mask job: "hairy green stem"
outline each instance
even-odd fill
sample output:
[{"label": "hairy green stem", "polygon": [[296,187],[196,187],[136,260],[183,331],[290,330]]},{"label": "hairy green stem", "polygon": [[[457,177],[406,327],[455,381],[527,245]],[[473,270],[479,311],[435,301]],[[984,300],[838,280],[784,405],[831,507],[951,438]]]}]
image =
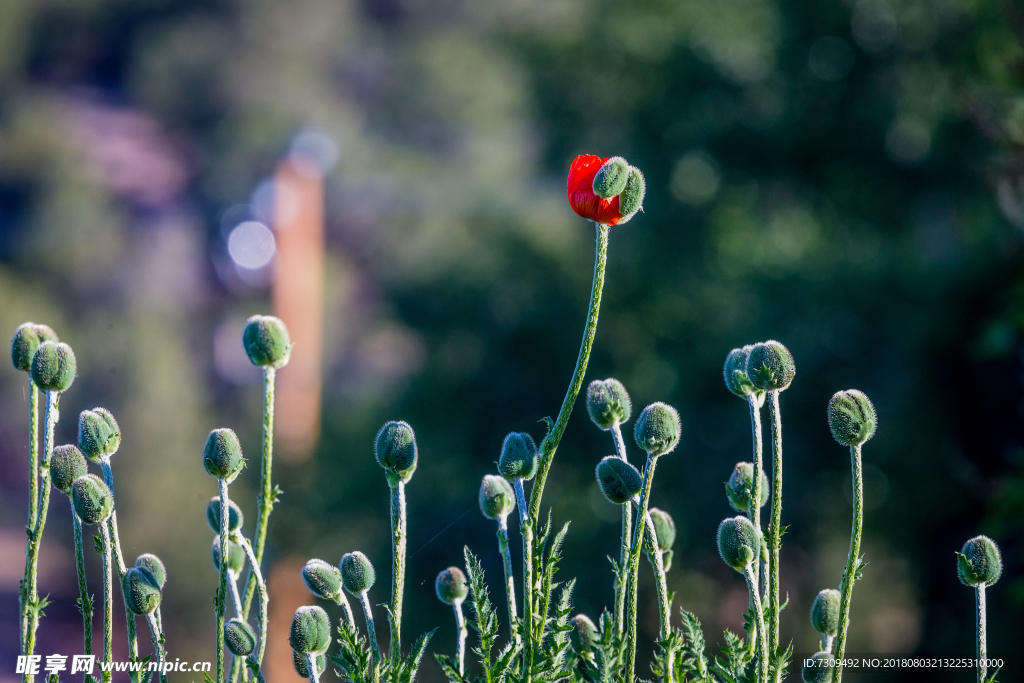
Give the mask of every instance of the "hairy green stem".
[{"label": "hairy green stem", "polygon": [[157,658],[157,664],[161,683],[167,683],[167,676],[164,667],[166,656],[164,645],[165,640],[156,610],[145,615],[151,632],[151,640],[153,644]]},{"label": "hairy green stem", "polygon": [[853,513],[850,549],[846,566],[840,587],[841,598],[838,629],[834,645],[834,652],[837,660],[833,679],[834,683],[841,683],[847,635],[850,618],[849,614],[852,597],[852,590],[858,571],[863,518],[863,492],[861,450],[859,445],[850,446],[852,467]]},{"label": "hairy green stem", "polygon": [[255,669],[255,674],[256,678],[259,683],[265,683],[265,679],[262,673],[261,668],[254,655],[249,654],[248,661],[252,663]]},{"label": "hairy green stem", "polygon": [[401,655],[401,636],[400,636],[406,555],[407,531],[407,516],[405,494],[405,483],[400,480],[391,486],[391,516],[393,561],[391,603],[390,638],[389,651],[392,662],[399,662]]},{"label": "hairy green stem", "polygon": [[[625,604],[628,580],[626,579],[630,545],[632,533],[632,518],[633,512],[631,500],[622,505],[621,516],[619,575],[616,579],[615,587],[615,620],[617,631],[621,636],[625,627]],[[627,452],[620,425],[616,422],[611,429],[614,444],[618,457],[625,462],[628,462]]]},{"label": "hairy green stem", "polygon": [[[26,549],[26,558],[30,554],[33,543],[32,534],[37,524],[39,500],[38,484],[39,476],[38,451],[38,425],[39,393],[29,373],[28,377],[29,389],[29,488],[28,537]],[[28,564],[26,562],[26,572],[19,593],[19,618],[20,644],[22,654],[29,654],[26,649],[26,643],[29,623]]]},{"label": "hairy green stem", "polygon": [[456,650],[456,657],[458,664],[458,671],[460,675],[464,675],[464,669],[465,649],[468,632],[462,609],[462,600],[455,600],[452,604],[458,632],[458,636]]},{"label": "hairy green stem", "polygon": [[533,527],[526,503],[525,493],[521,479],[516,479],[513,484],[519,511],[520,529],[523,545],[523,593],[524,615],[522,625],[522,631],[524,638],[523,670],[522,675],[524,680],[528,682],[531,678],[532,661],[533,657],[535,603],[533,593],[534,582],[533,573],[534,566],[533,559]]},{"label": "hairy green stem", "polygon": [[976,615],[977,637],[977,683],[985,683],[987,672],[986,623],[986,584],[982,583],[976,587]]},{"label": "hairy green stem", "polygon": [[[764,398],[763,394],[752,393],[747,395],[751,421],[753,452],[753,486],[747,511],[748,517],[757,531],[763,547],[764,543],[764,537],[760,521],[760,502],[762,494],[761,472],[763,468],[763,444],[761,418],[760,412]],[[748,652],[754,653],[758,640],[764,637],[764,629],[759,629],[755,622],[748,636]],[[753,563],[753,573],[755,590],[762,591],[761,572],[761,557],[760,553]],[[752,596],[749,604],[752,611],[754,608]]]},{"label": "hairy green stem", "polygon": [[505,586],[509,617],[510,631],[517,645],[521,643],[521,637],[517,624],[518,618],[514,584],[514,577],[509,542],[507,522],[507,515],[501,515],[498,519],[498,528],[497,535],[499,547],[502,556],[505,579]]},{"label": "hairy green stem", "polygon": [[[260,596],[259,630],[260,636],[256,663],[261,666],[265,652],[269,622],[268,618],[269,596],[263,576],[251,545],[248,540],[243,537],[241,533],[236,531],[233,535],[233,540],[243,549],[250,564]],[[354,622],[348,602],[342,594],[343,605],[350,622],[354,628]]]},{"label": "hairy green stem", "polygon": [[234,612],[236,617],[241,618],[242,607],[237,583],[239,577],[233,572],[229,571],[228,584],[230,590]]},{"label": "hairy green stem", "polygon": [[[107,522],[112,542],[112,548],[118,579],[124,599],[124,584],[123,580],[127,570],[120,544],[117,520],[116,502],[117,498],[114,492],[114,484],[111,464],[109,456],[102,456],[100,462],[105,482],[114,498],[114,508]],[[125,606],[125,612],[127,628],[129,659],[134,662],[139,660],[136,619],[134,614]],[[141,681],[142,676],[140,672],[129,672],[129,676],[131,680],[136,682]]]},{"label": "hairy green stem", "polygon": [[92,655],[92,624],[93,612],[92,601],[88,594],[83,545],[82,523],[75,510],[72,501],[71,512],[73,520],[73,525],[76,565],[79,590],[79,610],[83,618],[84,648],[84,655]]},{"label": "hairy green stem", "polygon": [[373,661],[375,665],[381,662],[381,656],[373,618],[371,605],[369,600],[367,591],[364,591],[359,594],[360,603],[364,613],[369,642],[371,646]]},{"label": "hairy green stem", "polygon": [[317,653],[306,653],[306,657],[310,683],[319,683],[319,677],[320,673],[317,669],[316,665]]},{"label": "hairy green stem", "polygon": [[[665,641],[671,636],[671,611],[672,607],[667,585],[662,553],[659,549],[653,521],[648,511],[645,520],[645,541],[648,551],[648,556],[654,574],[659,608],[660,625],[659,640]],[[670,650],[666,654],[666,683],[672,683],[674,679],[674,652]]]},{"label": "hairy green stem", "polygon": [[550,428],[539,448],[540,453],[539,470],[532,488],[529,511],[530,518],[536,521],[539,517],[540,505],[547,476],[557,448],[566,427],[576,399],[581,388],[595,337],[605,276],[609,234],[609,226],[602,224],[596,224],[596,246],[595,265],[589,309],[585,329],[573,376],[555,422]]},{"label": "hairy green stem", "polygon": [[[780,562],[783,467],[782,428],[779,398],[779,391],[769,391],[768,395],[770,416],[772,427],[773,475],[771,517],[767,541],[769,552],[768,622],[767,627],[768,646],[769,652],[774,652],[778,649],[779,639],[780,597]],[[754,479],[759,482],[761,472],[754,470]]]},{"label": "hairy green stem", "polygon": [[225,679],[224,664],[224,632],[226,604],[228,588],[228,554],[230,541],[229,528],[228,485],[225,479],[218,477],[218,483],[220,510],[220,542],[219,581],[217,595],[215,602],[216,626],[216,683],[223,683]]},{"label": "hairy green stem", "polygon": [[[756,565],[757,557],[753,562],[745,567],[744,572],[754,610],[758,632],[764,634],[765,630],[763,612],[754,570],[751,565]],[[769,674],[769,664],[767,639],[763,636],[757,639],[759,650],[757,667],[758,673],[757,679],[759,683],[767,683]]]},{"label": "hairy green stem", "polygon": [[356,629],[353,611],[349,602],[343,591],[341,589],[333,599],[338,606],[342,607],[346,620],[354,631]]},{"label": "hairy green stem", "polygon": [[648,516],[648,510],[651,487],[657,460],[657,456],[649,454],[644,470],[643,485],[638,506],[637,519],[637,524],[633,534],[628,578],[629,582],[628,609],[626,680],[631,682],[634,678],[637,641],[637,610],[639,566],[644,530]]},{"label": "hairy green stem", "polygon": [[[104,596],[104,648],[103,661],[109,665],[113,660],[113,628],[112,624],[113,616],[113,566],[111,540],[108,528],[105,523],[99,524],[103,548]],[[105,683],[110,683],[112,675],[111,666],[108,666],[102,674],[102,678]]]}]

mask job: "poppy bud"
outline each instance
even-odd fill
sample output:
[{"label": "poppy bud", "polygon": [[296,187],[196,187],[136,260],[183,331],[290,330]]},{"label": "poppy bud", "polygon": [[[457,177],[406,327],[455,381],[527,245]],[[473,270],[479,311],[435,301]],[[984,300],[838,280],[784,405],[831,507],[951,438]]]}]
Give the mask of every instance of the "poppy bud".
[{"label": "poppy bud", "polygon": [[610,199],[622,193],[626,187],[630,167],[623,157],[611,157],[601,165],[594,178],[592,186],[594,194],[603,199]]},{"label": "poppy bud", "polygon": [[672,547],[676,539],[676,527],[673,518],[666,512],[658,508],[650,508],[648,512],[652,520],[659,552],[668,552]]},{"label": "poppy bud", "polygon": [[529,480],[536,475],[538,467],[538,456],[536,444],[531,436],[524,432],[512,432],[507,435],[503,441],[501,453],[498,463],[499,472],[507,479],[512,480],[516,479]]},{"label": "poppy bud", "polygon": [[[293,650],[293,663],[295,670],[299,676],[308,680],[310,676],[306,655],[297,651]],[[326,667],[326,655],[322,653],[316,655],[315,659],[316,667],[318,672],[323,672]]]},{"label": "poppy bud", "polygon": [[300,606],[296,611],[291,622],[289,642],[294,651],[306,654],[326,652],[331,642],[331,628],[330,621],[325,611],[318,606]]},{"label": "poppy bud", "polygon": [[873,405],[866,395],[855,389],[836,392],[830,400],[828,408],[828,417],[831,430],[836,441],[842,445],[849,446],[860,446],[872,437],[875,432],[877,423],[877,415]]},{"label": "poppy bud", "polygon": [[813,627],[816,631],[824,635],[835,636],[838,630],[840,606],[840,594],[838,590],[832,589],[824,589],[818,593],[813,602],[810,613],[810,620]]},{"label": "poppy bud", "polygon": [[157,586],[162,590],[166,582],[166,570],[164,565],[158,557],[152,554],[147,553],[137,557],[135,561],[135,567],[141,570],[148,572]]},{"label": "poppy bud", "polygon": [[781,391],[789,387],[795,375],[795,363],[791,354],[785,346],[778,341],[771,340],[753,345],[749,352],[747,361],[746,374],[756,390],[761,391]]},{"label": "poppy bud", "polygon": [[[209,502],[206,509],[206,515],[209,526],[214,533],[219,533],[221,529],[221,517],[220,498],[215,496]],[[244,516],[238,505],[229,499],[228,502],[228,532],[234,532],[240,530],[244,521]]]},{"label": "poppy bud", "polygon": [[42,341],[32,359],[31,372],[33,382],[43,391],[53,391],[62,392],[67,390],[74,381],[76,374],[76,361],[74,353],[70,346],[64,343],[51,341]]},{"label": "poppy bud", "polygon": [[801,674],[802,678],[805,683],[832,683],[836,665],[834,655],[830,652],[816,652],[809,658],[803,661]]},{"label": "poppy bud", "polygon": [[55,447],[52,454],[50,468],[50,474],[53,486],[67,495],[71,496],[71,487],[74,481],[88,473],[87,462],[80,450],[74,445],[68,444]]},{"label": "poppy bud", "polygon": [[133,566],[127,570],[122,579],[122,586],[125,605],[136,615],[150,614],[159,607],[162,597],[161,590],[149,572]]},{"label": "poppy bud", "polygon": [[1002,571],[1002,563],[1000,551],[994,541],[986,536],[980,535],[967,541],[964,545],[961,552],[957,554],[957,562],[959,578],[964,585],[975,587],[992,585],[1000,578]]},{"label": "poppy bud", "polygon": [[675,449],[680,438],[681,430],[680,418],[676,409],[662,402],[658,402],[648,406],[641,414],[634,425],[634,439],[638,446],[652,456],[660,456],[670,452]]},{"label": "poppy bud", "polygon": [[587,390],[587,408],[589,416],[596,426],[605,431],[612,429],[616,424],[622,424],[628,421],[631,415],[631,403],[630,398],[624,386],[617,379],[609,378],[605,380],[595,380],[590,383]]},{"label": "poppy bud", "polygon": [[[236,576],[240,574],[244,566],[246,558],[244,550],[237,544],[229,539],[227,559],[228,565],[228,571]],[[219,573],[220,569],[221,549],[220,543],[221,539],[218,534],[213,541],[211,551],[214,567]]]},{"label": "poppy bud", "polygon": [[[735,465],[734,469],[725,485],[725,490],[730,506],[738,512],[744,513],[748,512],[754,485],[753,480],[753,464],[748,462],[740,462]],[[769,481],[762,468],[761,473],[760,502],[759,507],[764,507],[769,497]]]},{"label": "poppy bud", "polygon": [[511,513],[516,503],[514,490],[507,480],[500,476],[487,474],[483,477],[479,493],[479,503],[481,511],[486,518],[494,520]]},{"label": "poppy bud", "polygon": [[589,652],[594,645],[596,645],[600,637],[600,633],[591,619],[583,614],[578,614],[569,620],[569,625],[573,627],[569,634],[572,647],[577,655],[583,655]]},{"label": "poppy bud", "polygon": [[224,639],[227,649],[235,656],[242,657],[246,657],[256,650],[256,636],[249,624],[237,618],[232,618],[225,624],[224,633]]},{"label": "poppy bud", "polygon": [[236,435],[231,429],[221,428],[210,431],[204,450],[204,457],[203,464],[208,473],[218,479],[224,479],[229,483],[233,480],[245,465],[240,444]]},{"label": "poppy bud", "polygon": [[105,522],[111,515],[114,505],[113,495],[102,479],[92,474],[85,474],[74,481],[71,487],[73,503],[76,513],[84,524],[97,524]]},{"label": "poppy bud", "polygon": [[301,571],[302,578],[310,592],[317,597],[328,600],[333,600],[341,593],[341,574],[339,569],[320,559],[310,559]]},{"label": "poppy bud", "polygon": [[403,421],[391,421],[382,426],[375,439],[374,450],[376,461],[388,472],[397,474],[401,481],[407,482],[411,477],[417,466],[418,458],[418,451],[414,432],[410,425]]},{"label": "poppy bud", "polygon": [[78,427],[78,446],[84,455],[93,461],[98,463],[112,455],[117,451],[121,441],[121,432],[118,424],[112,414],[107,409],[98,407],[91,410],[85,410],[80,413]]},{"label": "poppy bud", "polygon": [[639,471],[632,465],[616,456],[606,456],[598,464],[596,468],[596,478],[603,495],[612,503],[618,505],[624,504],[638,494],[642,488],[642,477]]},{"label": "poppy bud", "polygon": [[257,366],[278,368],[287,364],[292,346],[286,326],[280,319],[272,316],[254,315],[248,319],[243,334],[243,345],[247,355],[252,363]]},{"label": "poppy bud", "polygon": [[757,391],[751,382],[746,371],[749,354],[753,346],[747,345],[741,348],[736,348],[728,353],[723,369],[723,376],[727,389],[737,396],[744,398]]},{"label": "poppy bud", "polygon": [[623,217],[618,224],[623,224],[630,220],[637,211],[641,210],[646,191],[645,180],[643,174],[636,167],[630,166],[629,171],[629,176],[625,188],[619,196],[619,210]]},{"label": "poppy bud", "polygon": [[11,357],[15,369],[26,372],[30,372],[33,358],[40,345],[45,341],[59,341],[55,332],[49,326],[27,322],[17,328],[11,342]]},{"label": "poppy bud", "polygon": [[467,596],[469,591],[465,574],[457,567],[452,566],[440,572],[437,576],[435,582],[435,589],[438,599],[449,605],[463,602]]},{"label": "poppy bud", "polygon": [[369,590],[375,582],[375,572],[373,567],[366,555],[358,551],[347,553],[341,558],[340,565],[343,586],[349,593],[356,596]]},{"label": "poppy bud", "polygon": [[722,521],[718,528],[717,539],[720,555],[725,563],[741,573],[760,553],[760,543],[758,533],[750,521],[745,516],[737,516]]}]

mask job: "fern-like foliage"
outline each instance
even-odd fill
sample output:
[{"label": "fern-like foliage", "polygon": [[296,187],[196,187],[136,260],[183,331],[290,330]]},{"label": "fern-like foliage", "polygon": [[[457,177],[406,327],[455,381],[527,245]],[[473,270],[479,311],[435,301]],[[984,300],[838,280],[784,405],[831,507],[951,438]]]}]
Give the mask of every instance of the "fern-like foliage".
[{"label": "fern-like foliage", "polygon": [[330,661],[336,666],[336,676],[349,683],[414,683],[420,665],[427,646],[436,629],[422,635],[417,638],[408,654],[395,660],[386,658],[374,666],[370,645],[346,619],[341,619],[338,628],[338,643],[340,647],[338,652],[329,656]]}]

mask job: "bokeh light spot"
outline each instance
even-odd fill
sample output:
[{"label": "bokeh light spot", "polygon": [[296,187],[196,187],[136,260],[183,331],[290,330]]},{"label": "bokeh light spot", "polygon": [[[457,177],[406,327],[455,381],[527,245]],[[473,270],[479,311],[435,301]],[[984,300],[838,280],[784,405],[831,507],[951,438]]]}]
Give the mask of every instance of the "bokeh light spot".
[{"label": "bokeh light spot", "polygon": [[228,251],[233,261],[238,265],[245,268],[256,269],[266,266],[273,258],[276,248],[274,237],[269,228],[262,223],[255,221],[246,221],[236,226],[232,231],[228,239]]}]

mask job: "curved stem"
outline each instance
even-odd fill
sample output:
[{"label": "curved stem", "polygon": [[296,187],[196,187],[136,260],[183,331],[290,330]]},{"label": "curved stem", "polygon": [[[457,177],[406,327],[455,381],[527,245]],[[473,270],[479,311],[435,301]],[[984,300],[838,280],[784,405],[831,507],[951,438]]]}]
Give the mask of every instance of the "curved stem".
[{"label": "curved stem", "polygon": [[[757,626],[757,631],[763,634],[765,629],[762,606],[753,569],[748,564],[744,572],[754,609]],[[757,640],[759,645],[758,670],[758,682],[767,682],[769,673],[768,646],[766,638],[762,637]]]},{"label": "curved stem", "polygon": [[407,524],[407,516],[405,494],[405,483],[400,480],[391,487],[391,514],[393,561],[391,611],[391,622],[389,651],[391,660],[397,663],[401,656],[401,640],[400,631],[401,625],[407,538],[406,528]]},{"label": "curved stem", "polygon": [[517,499],[517,506],[520,512],[520,529],[523,545],[523,594],[524,614],[522,626],[522,633],[524,637],[523,670],[522,674],[525,681],[529,681],[531,677],[533,654],[534,610],[533,590],[534,586],[533,567],[533,528],[526,503],[525,495],[521,479],[517,479],[512,483]]},{"label": "curved stem", "polygon": [[157,616],[156,609],[152,612],[145,615],[151,632],[151,639],[155,649],[157,658],[157,664],[161,683],[167,683],[167,678],[164,666],[166,656],[164,646],[164,635]]},{"label": "curved stem", "polygon": [[541,499],[546,480],[555,452],[566,427],[576,399],[581,388],[595,337],[605,276],[609,233],[609,226],[596,223],[596,246],[595,265],[589,309],[585,329],[573,376],[556,420],[540,445],[540,454],[539,469],[531,493],[529,512],[530,519],[538,520]]},{"label": "curved stem", "polygon": [[253,655],[249,655],[248,659],[255,667],[255,674],[256,678],[259,683],[265,683],[265,679],[262,673],[261,668],[259,664]]},{"label": "curved stem", "polygon": [[505,586],[509,617],[510,631],[514,638],[517,645],[522,642],[517,624],[518,618],[514,584],[514,576],[511,558],[506,514],[498,517],[498,528],[497,535],[499,547],[502,556],[505,579]]},{"label": "curved stem", "polygon": [[[39,394],[29,372],[28,379],[29,391],[29,505],[27,530],[34,531],[38,519],[39,501],[38,483],[39,479],[38,448],[38,424]],[[26,573],[19,592],[19,618],[20,642],[22,654],[29,654],[26,649],[26,642],[29,622],[28,565],[26,565]],[[29,534],[26,550],[26,558],[30,554],[33,541],[31,534]]]},{"label": "curved stem", "polygon": [[838,629],[833,650],[837,660],[833,679],[834,683],[841,683],[846,642],[853,585],[855,581],[859,562],[863,515],[863,494],[861,452],[861,446],[851,446],[853,502],[853,514],[850,549],[846,566],[840,587],[841,598]]},{"label": "curved stem", "polygon": [[[41,608],[38,592],[38,563],[41,541],[47,518],[51,490],[50,475],[50,466],[54,444],[54,428],[59,417],[58,406],[59,393],[47,390],[44,424],[44,445],[43,458],[39,465],[39,500],[36,520],[31,532],[26,560],[26,580],[27,586],[23,583],[23,590],[26,590],[26,618],[27,622],[24,648],[25,654],[31,655],[34,650]],[[29,683],[34,680],[34,676],[26,673],[23,679]]]},{"label": "curved stem", "polygon": [[84,555],[82,523],[75,510],[72,502],[71,509],[73,521],[76,566],[79,590],[79,610],[83,618],[84,648],[84,655],[92,655],[92,622],[93,612],[92,601],[88,594]]},{"label": "curved stem", "polygon": [[976,586],[976,613],[977,635],[977,679],[978,683],[984,683],[987,676],[986,620],[986,586],[984,583]]},{"label": "curved stem", "polygon": [[[241,533],[236,531],[232,538],[244,551],[250,564],[252,574],[260,594],[259,634],[260,633],[259,645],[256,662],[261,667],[265,652],[269,622],[268,618],[269,596],[259,565],[256,561],[255,554],[249,541],[243,537]],[[343,604],[347,615],[354,629],[354,623],[348,601],[342,596]]]},{"label": "curved stem", "polygon": [[456,650],[456,658],[458,662],[458,670],[460,675],[464,675],[464,668],[465,648],[468,632],[462,609],[462,600],[457,600],[452,603],[455,616],[458,635]]},{"label": "curved stem", "polygon": [[372,609],[369,601],[367,592],[364,591],[359,594],[359,599],[364,613],[368,636],[371,647],[374,664],[378,664],[381,660],[381,656],[372,613]]},{"label": "curved stem", "polygon": [[[112,543],[112,551],[119,583],[121,586],[122,595],[124,599],[124,588],[123,579],[127,569],[122,553],[117,522],[116,500],[116,493],[114,499],[114,509],[106,523],[109,529]],[[137,628],[135,615],[125,606],[129,655],[130,661],[139,661],[139,654],[137,636]],[[100,462],[105,482],[110,491],[114,495],[114,484],[111,465],[109,456],[103,456]],[[128,673],[131,681],[141,681],[141,672]]]},{"label": "curved stem", "polygon": [[[633,512],[631,500],[622,505],[621,516],[619,575],[616,580],[615,591],[615,620],[617,631],[621,636],[625,627],[625,602],[628,582],[627,577],[627,569],[632,532],[632,520]],[[611,429],[614,444],[618,457],[625,462],[628,462],[627,452],[620,425],[616,422]]]},{"label": "curved stem", "polygon": [[220,509],[221,513],[220,526],[220,544],[219,579],[217,595],[215,602],[216,628],[216,683],[223,683],[225,679],[224,664],[224,631],[226,604],[228,588],[228,559],[230,539],[229,530],[228,483],[222,478],[218,478],[218,485]]},{"label": "curved stem", "polygon": [[99,524],[103,547],[104,599],[104,648],[103,661],[108,665],[102,674],[102,678],[105,683],[110,683],[112,675],[111,666],[113,654],[113,630],[112,626],[113,612],[113,587],[112,582],[113,566],[111,542],[108,527],[104,524]]},{"label": "curved stem", "polygon": [[657,460],[657,456],[649,454],[644,471],[643,487],[641,491],[637,515],[638,522],[633,534],[628,578],[629,582],[627,643],[626,648],[627,661],[626,666],[626,681],[634,681],[637,639],[637,609],[639,564],[644,530],[647,525],[650,492]]},{"label": "curved stem", "polygon": [[[771,518],[767,541],[769,552],[768,621],[767,628],[768,646],[769,652],[774,652],[778,649],[779,637],[780,601],[780,568],[782,489],[783,472],[782,429],[779,399],[779,391],[769,391],[768,395],[769,401],[769,412],[772,425],[773,476]],[[754,478],[756,482],[760,480],[760,472],[755,471]]]},{"label": "curved stem", "polygon": [[354,631],[356,627],[353,611],[349,602],[342,589],[338,593],[334,598],[335,603],[341,607],[342,607],[346,620]]},{"label": "curved stem", "polygon": [[251,563],[243,600],[243,613],[240,618],[247,619],[256,587],[252,566],[261,566],[264,552],[269,518],[275,501],[272,480],[275,382],[276,372],[273,367],[264,367],[264,391],[261,474],[261,488],[257,500],[258,518],[253,537],[253,541],[256,563]]},{"label": "curved stem", "polygon": [[229,572],[228,584],[231,594],[233,607],[236,617],[241,618],[241,601],[237,584],[238,576],[233,572]]}]

